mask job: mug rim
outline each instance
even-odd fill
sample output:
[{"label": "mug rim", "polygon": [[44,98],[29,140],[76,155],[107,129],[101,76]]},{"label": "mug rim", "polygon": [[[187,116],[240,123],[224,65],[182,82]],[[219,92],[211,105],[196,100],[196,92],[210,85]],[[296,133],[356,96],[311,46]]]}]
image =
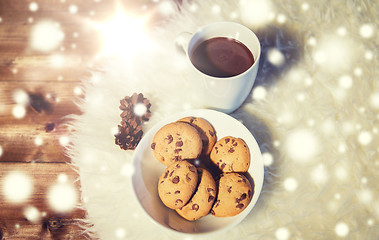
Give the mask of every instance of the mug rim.
[{"label": "mug rim", "polygon": [[[228,80],[236,78],[246,74],[259,63],[260,58],[261,54],[261,44],[255,32],[246,26],[237,22],[229,21],[216,21],[218,22],[213,22],[203,26],[200,28],[193,34],[188,43],[187,50],[187,56],[193,68],[194,68],[199,72],[203,74],[212,79],[223,80]],[[192,62],[190,56],[190,47],[192,51],[197,45],[197,44],[192,45],[191,47],[191,42],[206,29],[214,25],[225,25],[225,24],[238,26],[238,27],[242,28],[250,33],[257,42],[258,49],[258,53],[256,57],[254,59],[254,63],[247,69],[243,72],[239,74],[228,77],[216,77],[205,73],[196,68]],[[230,38],[237,40],[243,44],[252,52],[252,50],[243,42],[242,41],[232,37],[230,37]],[[212,38],[207,38],[203,40],[201,41],[204,41]]]}]

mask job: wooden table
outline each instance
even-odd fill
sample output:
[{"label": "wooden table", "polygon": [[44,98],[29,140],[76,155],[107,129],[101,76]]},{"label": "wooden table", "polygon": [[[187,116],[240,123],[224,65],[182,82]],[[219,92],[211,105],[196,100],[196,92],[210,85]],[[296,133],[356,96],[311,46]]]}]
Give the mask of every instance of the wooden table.
[{"label": "wooden table", "polygon": [[[71,114],[81,114],[73,100],[82,97],[81,80],[88,75],[87,68],[92,59],[97,53],[101,45],[99,33],[88,27],[88,19],[100,21],[111,16],[115,9],[116,1],[78,0],[0,0],[0,182],[1,186],[0,201],[0,239],[85,239],[75,221],[86,218],[86,211],[76,208],[62,213],[53,209],[47,200],[51,187],[63,179],[74,186],[78,194],[77,200],[80,204],[80,183],[78,174],[69,164],[70,158],[65,155],[64,146],[71,130],[64,124],[68,121],[62,117]],[[44,20],[58,23],[64,37],[60,44],[46,52],[31,48],[31,32],[36,24]],[[16,171],[30,177],[33,189],[30,196],[20,203],[9,200],[6,195],[5,179]],[[124,1],[125,7],[135,12],[153,8],[154,1]],[[33,220],[25,213],[29,207],[37,211],[39,218]],[[150,18],[155,21],[162,16]],[[65,63],[59,62],[63,55]]]}]

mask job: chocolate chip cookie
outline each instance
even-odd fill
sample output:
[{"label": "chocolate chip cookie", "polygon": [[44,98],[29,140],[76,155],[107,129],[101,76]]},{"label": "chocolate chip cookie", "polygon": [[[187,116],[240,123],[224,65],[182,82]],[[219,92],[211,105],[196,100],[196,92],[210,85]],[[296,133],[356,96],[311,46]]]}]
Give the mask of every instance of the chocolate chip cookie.
[{"label": "chocolate chip cookie", "polygon": [[211,174],[211,173],[204,169],[198,168],[199,179],[199,183],[198,187],[196,191],[189,202],[183,207],[175,210],[177,213],[184,218],[190,221],[194,221],[202,217],[207,215],[210,211],[214,202],[216,197],[217,189],[216,183]]},{"label": "chocolate chip cookie", "polygon": [[151,147],[153,151],[155,157],[158,161],[167,166],[171,164],[182,160],[189,159],[194,159],[198,157],[201,153],[203,145],[199,132],[194,127],[187,123],[183,122],[174,122],[166,125],[159,129],[155,135],[152,142]]},{"label": "chocolate chip cookie", "polygon": [[243,175],[239,173],[224,173],[221,177],[219,181],[218,194],[217,199],[211,211],[211,214],[218,217],[224,217],[235,216],[241,212],[247,207],[251,200],[253,194],[253,190],[248,179]]},{"label": "chocolate chip cookie", "polygon": [[196,189],[198,182],[198,173],[196,167],[186,161],[179,161],[181,162],[174,163],[167,167],[163,173],[160,177],[158,183],[158,193],[161,200],[166,206],[172,209],[177,209],[183,207],[190,199]]},{"label": "chocolate chip cookie", "polygon": [[200,134],[203,143],[203,147],[202,154],[205,156],[209,155],[213,147],[217,140],[216,133],[214,127],[206,120],[202,118],[198,117],[194,117],[190,116],[191,117],[187,117],[177,120],[181,122],[185,122],[189,123],[197,129]]},{"label": "chocolate chip cookie", "polygon": [[210,156],[211,161],[223,172],[239,172],[243,173],[248,171],[250,164],[250,152],[248,147],[244,140],[240,138],[230,137],[232,136],[227,136],[217,141],[212,150]]}]

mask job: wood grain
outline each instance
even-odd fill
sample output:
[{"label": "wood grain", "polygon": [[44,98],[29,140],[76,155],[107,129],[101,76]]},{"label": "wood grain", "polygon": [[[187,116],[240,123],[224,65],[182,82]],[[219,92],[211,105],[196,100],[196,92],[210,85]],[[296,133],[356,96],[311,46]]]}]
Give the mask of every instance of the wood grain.
[{"label": "wood grain", "polygon": [[[88,70],[101,47],[101,36],[87,21],[103,21],[112,17],[119,5],[127,12],[139,15],[149,13],[149,25],[159,24],[164,19],[155,8],[159,1],[143,0],[133,1],[55,0],[0,0],[0,191],[0,239],[85,239],[86,236],[78,225],[78,221],[87,219],[85,210],[76,209],[63,213],[55,211],[47,199],[50,189],[64,179],[73,186],[78,195],[77,204],[81,204],[79,174],[69,165],[70,160],[65,154],[61,140],[70,134],[71,129],[66,126],[68,120],[64,117],[71,114],[82,114],[74,102],[83,96],[80,90],[82,80],[90,76]],[[64,34],[64,38],[56,49],[48,52],[38,51],[31,47],[31,34],[37,23],[47,20],[57,23]],[[30,177],[33,189],[29,198],[21,203],[14,203],[7,198],[4,178],[15,172],[20,172]],[[25,211],[29,206],[38,210],[40,217],[36,222],[26,218]],[[14,111],[21,108],[25,110],[25,116],[14,115]],[[27,95],[27,102],[20,102],[19,93]],[[37,3],[37,11],[31,11],[30,6],[32,2]],[[77,7],[77,13],[69,12],[72,5]],[[57,57],[63,61],[57,62]]]},{"label": "wood grain", "polygon": [[[53,187],[59,184],[65,184],[72,185],[77,193],[77,202],[80,203],[79,194],[80,184],[76,171],[73,170],[71,166],[66,163],[10,163],[0,162],[0,182],[4,183],[4,181],[11,173],[21,173],[29,177],[32,183],[32,192],[29,198],[20,203],[9,200],[6,196],[7,191],[2,183],[0,199],[0,226],[3,236],[7,239],[40,239],[42,233],[47,239],[54,239],[46,237],[56,235],[57,228],[49,229],[50,220],[56,219],[64,223],[59,227],[60,237],[65,233],[75,235],[75,239],[79,238],[80,233],[75,233],[73,229],[80,230],[75,219],[81,219],[85,218],[85,211],[75,208],[67,212],[59,212],[55,210],[51,206],[48,199],[49,193]],[[28,220],[25,211],[31,207],[36,208],[41,216],[34,221]]]}]

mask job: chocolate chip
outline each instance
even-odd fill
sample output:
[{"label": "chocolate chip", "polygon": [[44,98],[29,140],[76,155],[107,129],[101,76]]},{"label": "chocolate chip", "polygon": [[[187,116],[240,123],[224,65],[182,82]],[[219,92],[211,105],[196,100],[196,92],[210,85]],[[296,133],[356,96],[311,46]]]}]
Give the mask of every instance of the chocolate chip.
[{"label": "chocolate chip", "polygon": [[209,135],[213,137],[215,134],[213,131],[209,130]]},{"label": "chocolate chip", "polygon": [[199,205],[197,204],[193,204],[192,206],[192,210],[198,211],[199,209]]},{"label": "chocolate chip", "polygon": [[179,147],[183,146],[183,141],[178,141],[177,143],[176,141],[176,146]]},{"label": "chocolate chip", "polygon": [[226,164],[224,163],[221,164],[221,169],[224,169],[226,166]]},{"label": "chocolate chip", "polygon": [[213,201],[215,198],[214,196],[209,196],[208,201],[209,202]]},{"label": "chocolate chip", "polygon": [[179,182],[180,180],[179,176],[175,176],[172,181],[174,184],[180,183]]},{"label": "chocolate chip", "polygon": [[169,171],[166,171],[164,177],[162,178],[167,178],[168,176]]},{"label": "chocolate chip", "polygon": [[232,145],[235,146],[239,145],[238,144],[238,142],[236,142]]},{"label": "chocolate chip", "polygon": [[226,138],[225,141],[226,145],[230,140],[230,138]]},{"label": "chocolate chip", "polygon": [[214,207],[215,208],[219,206],[220,200],[217,200]]},{"label": "chocolate chip", "polygon": [[177,199],[175,202],[175,204],[182,204],[184,202],[180,199]]},{"label": "chocolate chip", "polygon": [[190,176],[189,178],[189,172],[188,174],[187,172],[186,177],[187,182],[190,182],[191,180]]},{"label": "chocolate chip", "polygon": [[176,168],[180,168],[180,164],[178,164],[177,163]]},{"label": "chocolate chip", "polygon": [[241,195],[240,200],[243,200],[247,198],[247,194],[245,193]]},{"label": "chocolate chip", "polygon": [[197,172],[196,167],[192,166],[190,166],[189,169],[190,171],[196,173]]},{"label": "chocolate chip", "polygon": [[171,134],[167,136],[168,142],[168,144],[172,143],[173,139],[173,136]]},{"label": "chocolate chip", "polygon": [[174,171],[174,170],[170,172],[169,177],[171,177],[173,175]]},{"label": "chocolate chip", "polygon": [[155,149],[156,143],[154,141],[151,145],[151,147],[154,151]]},{"label": "chocolate chip", "polygon": [[235,152],[234,148],[231,148],[227,151],[230,153],[231,153]]},{"label": "chocolate chip", "polygon": [[215,213],[213,209],[209,212],[213,215],[215,215]]},{"label": "chocolate chip", "polygon": [[244,206],[245,205],[241,203],[237,205],[236,208],[242,209]]},{"label": "chocolate chip", "polygon": [[177,161],[181,161],[182,160],[182,156],[180,155],[178,155],[174,157],[174,160]]},{"label": "chocolate chip", "polygon": [[174,153],[177,154],[183,150],[181,149],[176,149],[175,148]]},{"label": "chocolate chip", "polygon": [[214,192],[214,189],[212,188],[207,188],[207,191],[210,192]]},{"label": "chocolate chip", "polygon": [[227,190],[230,194],[231,192],[232,186],[229,186],[228,190]]},{"label": "chocolate chip", "polygon": [[195,117],[191,117],[189,121],[191,123],[193,123],[196,118]]},{"label": "chocolate chip", "polygon": [[178,190],[173,193],[175,194],[179,194],[180,192],[180,190]]}]

